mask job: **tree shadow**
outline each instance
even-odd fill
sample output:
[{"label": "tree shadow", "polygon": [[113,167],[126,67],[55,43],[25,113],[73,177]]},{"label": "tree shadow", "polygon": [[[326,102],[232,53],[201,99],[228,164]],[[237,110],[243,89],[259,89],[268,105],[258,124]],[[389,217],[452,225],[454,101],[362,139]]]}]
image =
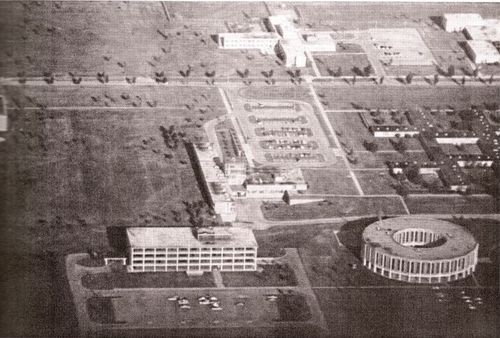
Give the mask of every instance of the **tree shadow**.
[{"label": "tree shadow", "polygon": [[441,16],[430,16],[429,19],[435,24],[441,28],[443,28],[444,30],[442,18]]}]

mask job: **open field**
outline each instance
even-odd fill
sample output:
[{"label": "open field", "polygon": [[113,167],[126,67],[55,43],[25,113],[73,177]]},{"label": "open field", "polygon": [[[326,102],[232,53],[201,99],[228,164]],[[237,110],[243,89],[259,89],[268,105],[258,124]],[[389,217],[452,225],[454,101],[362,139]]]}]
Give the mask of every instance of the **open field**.
[{"label": "open field", "polygon": [[500,10],[494,3],[477,5],[478,4],[466,3],[457,4],[455,3],[412,3],[402,6],[398,3],[355,3],[337,2],[333,3],[323,2],[317,2],[315,3],[300,3],[295,6],[303,19],[305,24],[311,24],[313,29],[322,30],[341,30],[395,27],[418,27],[424,24],[434,24],[432,20],[444,13],[453,13],[457,12],[468,13],[472,12],[481,14],[487,18],[496,17],[500,16]]},{"label": "open field", "polygon": [[328,109],[353,109],[353,105],[364,107],[370,109],[413,109],[427,107],[435,108],[451,106],[457,109],[470,108],[471,105],[481,106],[485,103],[500,102],[500,87],[439,87],[408,87],[400,86],[396,87],[384,86],[363,87],[355,88],[335,88],[335,90],[329,90],[325,87],[316,85],[317,92],[325,93],[325,99],[329,102]]},{"label": "open field", "polygon": [[263,204],[262,209],[265,218],[271,220],[282,221],[291,220],[314,219],[349,216],[376,214],[381,210],[386,214],[405,214],[404,208],[400,200],[395,196],[394,198],[390,197],[342,197],[326,198],[326,202],[313,203],[290,206],[283,202],[273,203],[268,202]]},{"label": "open field", "polygon": [[[327,55],[314,53],[313,56],[317,66],[320,72],[321,76],[333,76],[333,74],[340,76],[354,76],[352,75],[360,76],[360,71],[371,64],[365,54],[361,53],[352,54],[344,53]],[[341,71],[339,75],[338,71],[340,67]]]},{"label": "open field", "polygon": [[[364,125],[360,114],[364,114],[369,116],[369,113],[363,111],[355,112],[348,112],[337,111],[333,112],[327,112],[327,115],[332,126],[337,133],[339,141],[350,147],[355,151],[366,151],[365,142],[376,143],[379,151],[395,151],[390,138],[377,138],[369,131],[368,127]],[[408,150],[423,150],[419,141],[415,138],[408,138],[403,141],[406,143]],[[387,119],[387,124],[390,124],[391,120]]]},{"label": "open field", "polygon": [[358,162],[351,167],[358,169],[383,168],[387,168],[386,161],[429,161],[429,159],[425,152],[410,152],[400,153],[395,151],[389,152],[380,152],[374,153],[366,151],[361,152],[355,152],[355,157],[357,158]]},{"label": "open field", "polygon": [[[57,87],[34,88],[26,87],[26,92],[36,103],[26,100],[23,92],[13,88],[3,88],[11,107],[13,98],[18,99],[19,105],[30,107],[38,103],[69,107],[63,110],[21,108],[10,111],[9,132],[2,136],[8,140],[0,144],[0,183],[4,194],[0,201],[1,223],[9,226],[1,228],[2,246],[1,254],[7,273],[2,275],[3,294],[2,299],[3,316],[0,335],[13,336],[29,336],[39,334],[45,336],[74,336],[75,322],[70,298],[65,296],[66,284],[63,271],[57,267],[64,254],[92,250],[103,253],[112,251],[117,241],[108,227],[146,224],[167,225],[177,224],[173,211],[180,212],[182,225],[188,224],[188,215],[181,202],[202,198],[181,136],[175,150],[167,147],[160,128],[173,125],[176,132],[185,133],[186,140],[199,134],[201,130],[195,126],[202,114],[185,109],[180,114],[173,109],[143,110],[133,107],[124,110],[107,107],[92,107],[80,110],[72,104],[92,105],[71,88],[59,91]],[[182,101],[174,99],[176,95],[183,95],[189,100],[185,91],[152,91],[155,100],[169,100],[180,107]],[[121,92],[109,89],[108,93],[117,99]],[[82,89],[83,93],[90,95],[98,91]],[[144,98],[146,89],[136,89]],[[201,95],[206,91],[195,91],[202,101]],[[35,295],[29,290],[37,290]]]},{"label": "open field", "polygon": [[133,329],[129,330],[121,329],[108,329],[103,331],[98,337],[106,338],[110,337],[115,338],[134,338],[138,336],[144,336],[154,338],[176,338],[180,336],[186,336],[196,338],[208,338],[231,337],[251,338],[264,337],[287,337],[294,336],[318,338],[320,337],[317,327],[313,325],[304,324],[299,326],[283,327],[241,327],[239,328],[217,327],[194,329]]},{"label": "open field", "polygon": [[[75,107],[96,108],[100,107],[105,108],[124,107],[132,109],[150,108],[155,110],[160,109],[175,109],[183,111],[187,116],[196,113],[209,119],[224,113],[224,107],[217,89],[211,87],[179,86],[173,87],[136,85],[132,86],[102,86],[98,87],[92,86],[87,87],[82,85],[68,86],[54,86],[47,86],[3,87],[2,91],[8,97],[8,108],[25,107],[39,107],[56,108]],[[204,114],[199,110],[203,108]]]},{"label": "open field", "polygon": [[424,196],[412,195],[405,199],[405,201],[412,214],[423,213],[454,213],[458,214],[477,213],[494,213],[498,212],[498,206],[495,205],[495,201],[493,197],[487,195],[467,196],[430,196],[428,195]]},{"label": "open field", "polygon": [[[160,2],[148,3],[131,2],[133,3],[101,2],[89,3],[67,2],[57,5],[53,2],[28,3],[12,2],[3,2],[0,6],[0,48],[3,52],[5,61],[0,64],[0,74],[7,76],[15,76],[19,73],[29,76],[40,76],[45,72],[51,72],[57,75],[72,72],[79,75],[93,76],[103,71],[112,76],[136,75],[150,76],[157,72],[164,71],[167,77],[180,75],[181,70],[185,71],[190,64],[191,68],[191,77],[204,77],[205,72],[215,70],[215,77],[237,77],[236,69],[248,68],[253,76],[260,76],[261,71],[274,69],[276,75],[286,76],[286,70],[276,64],[277,58],[273,56],[264,56],[257,52],[220,50],[211,35],[227,31],[223,17],[215,20],[183,19],[196,14],[182,8],[186,4],[175,4],[175,17],[169,22]],[[243,11],[250,16],[264,14],[262,6],[247,5],[242,8],[234,4],[240,18],[244,18]],[[217,12],[225,17],[230,13],[225,10]],[[206,15],[201,4],[198,13]],[[211,8],[208,13],[216,13]]]},{"label": "open field", "polygon": [[304,169],[303,172],[304,178],[308,185],[307,194],[327,194],[350,195],[356,195],[357,191],[348,171],[346,170],[341,171],[337,170],[319,169]]},{"label": "open field", "polygon": [[446,295],[446,302],[439,302],[435,290],[428,288],[391,288],[387,289],[319,289],[315,290],[326,320],[330,325],[330,331],[340,336],[373,337],[384,333],[394,337],[402,336],[421,337],[427,336],[470,337],[479,333],[485,337],[492,337],[496,335],[496,319],[498,315],[498,310],[495,305],[498,301],[498,295],[495,290],[487,289],[466,291],[468,295],[482,297],[485,303],[475,311],[470,311],[462,299],[459,290],[439,290]]},{"label": "open field", "polygon": [[387,170],[382,170],[378,171],[370,170],[365,171],[361,170],[356,170],[355,174],[362,188],[363,192],[367,195],[391,194],[395,194],[395,190],[391,186],[398,182],[391,176]]}]

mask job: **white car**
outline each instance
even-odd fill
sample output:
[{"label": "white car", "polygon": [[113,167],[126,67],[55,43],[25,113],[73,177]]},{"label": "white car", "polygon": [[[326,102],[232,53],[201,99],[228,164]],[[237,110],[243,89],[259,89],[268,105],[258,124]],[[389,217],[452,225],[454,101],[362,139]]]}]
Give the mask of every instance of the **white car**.
[{"label": "white car", "polygon": [[190,302],[186,299],[180,299],[179,301],[178,299],[178,304],[181,305],[188,305],[189,303]]},{"label": "white car", "polygon": [[201,301],[200,299],[199,304],[203,305],[207,305],[210,304],[210,301],[206,299],[202,300]]},{"label": "white car", "polygon": [[171,296],[173,297],[169,297],[168,300],[171,301],[177,301],[179,298],[179,296]]},{"label": "white car", "polygon": [[192,307],[190,305],[184,304],[185,305],[181,305],[180,308],[183,309],[189,309]]},{"label": "white car", "polygon": [[208,300],[213,301],[218,301],[217,297],[212,296],[208,298],[210,299]]},{"label": "white car", "polygon": [[220,311],[223,309],[220,307],[212,307],[211,310],[216,311]]}]

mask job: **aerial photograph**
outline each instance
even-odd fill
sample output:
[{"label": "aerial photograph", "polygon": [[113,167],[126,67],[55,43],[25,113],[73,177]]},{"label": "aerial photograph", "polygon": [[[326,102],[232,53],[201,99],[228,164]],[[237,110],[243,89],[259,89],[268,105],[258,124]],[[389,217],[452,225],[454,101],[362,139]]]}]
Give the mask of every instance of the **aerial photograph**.
[{"label": "aerial photograph", "polygon": [[176,1],[62,1],[0,1],[0,337],[196,337],[290,337],[294,338],[353,337],[413,338],[500,337],[500,2]]}]

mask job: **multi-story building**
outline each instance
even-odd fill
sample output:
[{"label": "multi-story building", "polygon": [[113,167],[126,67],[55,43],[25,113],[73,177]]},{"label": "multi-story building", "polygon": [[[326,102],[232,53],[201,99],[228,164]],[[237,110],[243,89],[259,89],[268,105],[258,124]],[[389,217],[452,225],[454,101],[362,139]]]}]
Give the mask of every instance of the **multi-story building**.
[{"label": "multi-story building", "polygon": [[202,228],[180,227],[132,227],[127,229],[127,234],[129,249],[129,259],[128,272],[152,272],[185,271],[189,274],[198,274],[215,269],[223,271],[255,271],[257,267],[257,250],[258,246],[252,231],[244,228],[228,227]]}]

